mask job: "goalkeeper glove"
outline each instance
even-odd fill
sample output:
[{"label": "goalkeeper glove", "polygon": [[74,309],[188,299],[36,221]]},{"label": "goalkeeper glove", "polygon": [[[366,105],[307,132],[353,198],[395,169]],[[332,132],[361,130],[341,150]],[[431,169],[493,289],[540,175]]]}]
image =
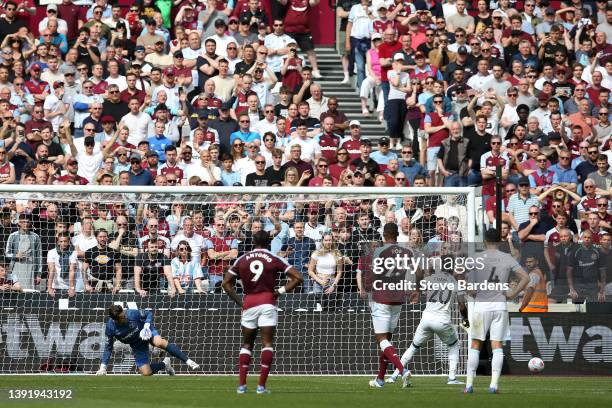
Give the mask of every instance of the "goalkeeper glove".
[{"label": "goalkeeper glove", "polygon": [[468,319],[467,318],[463,318],[465,319],[462,319],[461,326],[465,331],[470,328],[470,324]]},{"label": "goalkeeper glove", "polygon": [[150,329],[150,325],[149,323],[145,323],[143,328],[140,332],[140,338],[145,341],[149,340],[151,337],[152,333]]},{"label": "goalkeeper glove", "polygon": [[107,374],[106,367],[107,367],[106,364],[101,364],[99,369],[96,373],[97,376],[102,376]]}]

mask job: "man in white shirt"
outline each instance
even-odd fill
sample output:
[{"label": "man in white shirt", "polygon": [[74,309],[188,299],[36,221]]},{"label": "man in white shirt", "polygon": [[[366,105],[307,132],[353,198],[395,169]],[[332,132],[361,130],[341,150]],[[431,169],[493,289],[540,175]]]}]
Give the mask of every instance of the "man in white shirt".
[{"label": "man in white shirt", "polygon": [[285,150],[285,156],[290,158],[291,147],[297,144],[301,146],[301,159],[307,162],[311,163],[321,157],[321,148],[318,142],[307,136],[308,130],[307,122],[303,120],[299,120],[296,129],[297,137],[288,144]]},{"label": "man in white shirt", "polygon": [[[95,180],[96,173],[102,165],[103,159],[103,154],[100,152],[94,153],[95,140],[93,136],[86,136],[84,139],[84,151],[77,151],[72,139],[70,141],[70,145],[71,155],[77,159],[79,167],[78,168],[78,175],[85,178],[91,183]],[[89,122],[87,126],[93,126]]]},{"label": "man in white shirt", "polygon": [[191,253],[192,259],[196,262],[200,262],[202,250],[204,247],[205,242],[203,237],[199,234],[195,232],[194,226],[195,226],[193,219],[190,217],[186,217],[183,221],[182,230],[178,232],[172,241],[170,247],[173,252],[176,252],[180,242],[184,240],[188,241],[191,248]]},{"label": "man in white shirt", "polygon": [[227,45],[232,42],[239,44],[233,36],[226,35],[227,26],[226,22],[222,19],[217,19],[214,24],[215,28],[215,35],[209,37],[206,39],[213,39],[216,44],[216,50],[218,55],[224,58],[227,57]]},{"label": "man in white shirt", "polygon": [[246,177],[247,175],[256,171],[256,167],[255,163],[259,150],[259,148],[257,144],[253,142],[245,143],[247,151],[247,156],[240,159],[235,162],[233,166],[234,171],[240,174],[241,180],[242,185],[246,185]]},{"label": "man in white shirt", "polygon": [[321,86],[315,83],[310,86],[311,97],[305,101],[308,102],[310,109],[310,117],[314,118],[318,120],[320,119],[321,114],[328,111],[327,102],[328,104],[328,97],[323,96]]},{"label": "man in white shirt", "polygon": [[131,35],[129,23],[125,19],[121,18],[121,7],[117,4],[112,6],[111,12],[111,16],[108,18],[103,18],[101,21],[115,31],[117,24],[121,23],[124,25],[126,32],[126,39],[130,39]]},{"label": "man in white shirt", "polygon": [[58,8],[56,4],[48,4],[46,12],[46,17],[42,20],[40,22],[38,26],[39,32],[42,33],[48,26],[49,20],[56,20],[57,24],[57,32],[66,35],[68,31],[67,23],[64,19],[57,18],[58,14]]},{"label": "man in white shirt", "polygon": [[258,135],[263,135],[267,132],[271,132],[275,134],[277,130],[276,123],[276,119],[274,113],[274,106],[270,104],[266,104],[263,111],[264,114],[264,118],[258,121],[255,125],[251,127],[254,132],[260,134]]},{"label": "man in white shirt", "polygon": [[216,182],[221,180],[221,171],[219,167],[214,164],[211,160],[211,153],[207,150],[200,150],[200,163],[194,163],[186,168],[185,173],[186,173],[185,177],[187,180],[194,176],[198,176],[201,181],[206,181],[209,185],[213,185]]},{"label": "man in white shirt", "polygon": [[41,80],[46,82],[51,85],[57,81],[63,81],[64,79],[63,73],[60,72],[59,67],[59,62],[57,57],[49,57],[47,61],[47,67],[41,75]]},{"label": "man in white shirt", "polygon": [[43,107],[44,111],[45,119],[51,122],[54,132],[57,133],[60,125],[63,121],[68,108],[63,100],[64,92],[64,83],[61,81],[57,81],[52,84],[53,89],[53,93],[49,94],[45,99]]},{"label": "man in white shirt", "polygon": [[110,85],[116,85],[119,89],[120,93],[127,88],[127,81],[125,76],[119,74],[119,62],[115,60],[110,60],[107,65],[107,69],[110,75],[104,80]]},{"label": "man in white shirt", "polygon": [[147,139],[149,123],[152,123],[152,118],[146,113],[140,111],[140,103],[137,97],[133,97],[129,99],[128,107],[131,111],[121,118],[121,123],[126,126],[129,130],[128,142],[136,146],[142,141]]},{"label": "man in white shirt", "polygon": [[268,55],[266,61],[269,68],[279,77],[280,72],[284,56],[288,55],[290,50],[289,44],[295,44],[295,41],[291,37],[284,33],[284,25],[283,20],[274,20],[273,25],[273,33],[267,35],[264,39],[264,45],[268,50]]}]

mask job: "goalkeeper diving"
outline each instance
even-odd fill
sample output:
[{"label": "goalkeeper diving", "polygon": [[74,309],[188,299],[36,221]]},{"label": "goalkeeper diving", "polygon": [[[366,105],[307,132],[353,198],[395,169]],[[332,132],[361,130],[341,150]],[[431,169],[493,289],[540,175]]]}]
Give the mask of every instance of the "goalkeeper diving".
[{"label": "goalkeeper diving", "polygon": [[144,376],[150,376],[163,370],[169,375],[175,374],[170,357],[166,357],[162,362],[150,363],[149,352],[149,345],[165,350],[168,354],[177,358],[185,363],[193,370],[198,369],[199,365],[185,355],[176,344],[170,342],[162,337],[153,325],[153,314],[147,310],[124,309],[119,305],[111,305],[108,310],[109,319],[106,324],[106,331],[107,341],[101,361],[100,367],[95,375],[106,375],[109,361],[112,353],[115,339],[130,346],[132,350],[138,372]]}]

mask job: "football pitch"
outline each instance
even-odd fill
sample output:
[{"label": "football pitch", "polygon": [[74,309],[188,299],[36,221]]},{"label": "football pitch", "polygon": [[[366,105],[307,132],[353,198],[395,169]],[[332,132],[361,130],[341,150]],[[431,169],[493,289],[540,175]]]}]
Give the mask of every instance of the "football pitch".
[{"label": "football pitch", "polygon": [[[248,408],[264,407],[269,408],[291,407],[344,408],[399,406],[428,407],[506,407],[510,408],[525,407],[578,407],[612,407],[612,377],[556,377],[534,376],[522,377],[502,376],[500,383],[500,394],[492,395],[487,393],[489,377],[476,378],[474,395],[462,395],[462,385],[446,386],[446,377],[412,377],[412,388],[402,389],[400,384],[387,384],[381,389],[368,389],[368,381],[374,377],[269,376],[268,386],[272,393],[265,395],[256,395],[257,376],[249,376],[249,393],[242,395],[235,394],[237,376],[182,376],[170,377],[162,375],[144,378],[139,376],[109,376],[104,377],[59,375],[55,376],[0,376],[0,407],[83,407],[87,408],[168,407],[237,407],[241,404]],[[72,390],[72,398],[67,400],[33,399],[10,400],[8,389],[55,390]]]}]

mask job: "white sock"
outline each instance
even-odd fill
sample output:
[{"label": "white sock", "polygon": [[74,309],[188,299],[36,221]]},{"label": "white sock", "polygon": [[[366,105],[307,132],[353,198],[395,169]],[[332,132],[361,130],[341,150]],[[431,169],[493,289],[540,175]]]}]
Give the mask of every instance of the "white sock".
[{"label": "white sock", "polygon": [[[415,347],[412,343],[409,348],[404,352],[400,360],[402,360],[401,361],[405,368],[407,365],[411,360],[414,355],[414,354],[419,348],[420,347]],[[397,369],[393,372],[392,376],[393,378],[397,378],[401,373]]]},{"label": "white sock", "polygon": [[450,346],[448,352],[449,368],[449,372],[448,379],[455,379],[456,373],[459,357],[459,345],[458,340],[456,343]]},{"label": "white sock", "polygon": [[418,349],[420,347],[415,347],[412,343],[409,348],[405,351],[401,358],[401,363],[405,366],[409,363]]},{"label": "white sock", "polygon": [[466,382],[466,386],[468,387],[473,385],[473,381],[478,367],[480,350],[476,349],[470,349],[468,353],[467,372]]},{"label": "white sock", "polygon": [[492,373],[490,387],[497,388],[502,369],[504,356],[503,353],[503,348],[493,349],[492,362]]}]

